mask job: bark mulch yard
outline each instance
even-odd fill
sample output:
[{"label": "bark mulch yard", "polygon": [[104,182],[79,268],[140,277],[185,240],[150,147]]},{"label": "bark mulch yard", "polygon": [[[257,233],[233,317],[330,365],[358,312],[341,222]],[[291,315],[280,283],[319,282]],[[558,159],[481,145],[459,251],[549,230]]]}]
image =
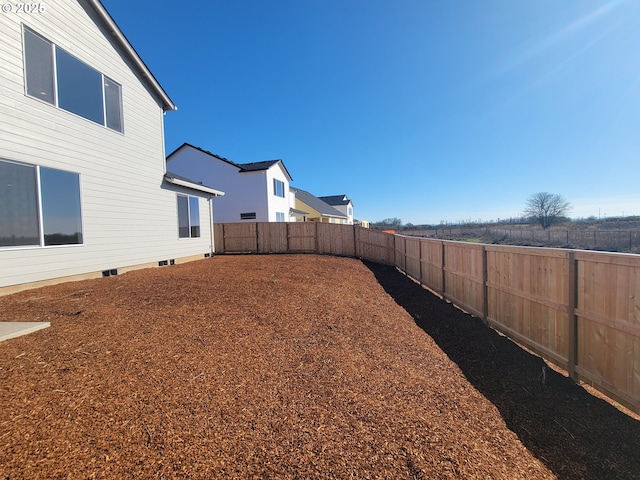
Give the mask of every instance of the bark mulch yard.
[{"label": "bark mulch yard", "polygon": [[276,255],[268,256],[225,256],[159,269],[142,270],[115,277],[64,284],[0,297],[0,321],[51,321],[51,328],[0,343],[0,479],[108,478],[312,478],[625,479],[640,478],[640,423],[549,368],[545,385],[539,379],[544,362],[423,289],[392,268],[345,258],[310,255]]}]

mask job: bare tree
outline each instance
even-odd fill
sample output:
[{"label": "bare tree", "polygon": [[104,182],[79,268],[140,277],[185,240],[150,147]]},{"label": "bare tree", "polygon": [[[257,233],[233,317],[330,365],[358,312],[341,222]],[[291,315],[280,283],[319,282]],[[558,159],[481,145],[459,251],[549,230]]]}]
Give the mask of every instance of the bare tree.
[{"label": "bare tree", "polygon": [[538,223],[545,229],[558,222],[561,218],[565,217],[572,207],[570,203],[565,200],[561,195],[544,192],[540,192],[532,195],[527,199],[525,208],[523,215]]}]

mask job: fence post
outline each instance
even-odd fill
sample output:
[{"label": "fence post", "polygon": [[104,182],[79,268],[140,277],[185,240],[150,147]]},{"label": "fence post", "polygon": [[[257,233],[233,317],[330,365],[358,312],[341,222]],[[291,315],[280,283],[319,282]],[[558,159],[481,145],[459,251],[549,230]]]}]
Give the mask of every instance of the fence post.
[{"label": "fence post", "polygon": [[567,371],[570,378],[576,380],[576,373],[575,368],[578,362],[578,328],[576,312],[577,304],[577,264],[574,252],[569,252],[567,258],[569,263],[568,268],[568,329],[568,360]]},{"label": "fence post", "polygon": [[483,315],[482,319],[486,326],[488,324],[488,289],[487,285],[488,279],[488,263],[486,246],[482,245],[482,275],[483,297]]},{"label": "fence post", "polygon": [[226,224],[222,223],[222,250],[223,252],[221,253],[226,253],[226,248],[225,239],[226,241],[225,234],[225,225]]},{"label": "fence post", "polygon": [[442,282],[441,280],[442,286],[442,296],[443,300],[445,300],[446,292],[446,283],[445,262],[445,243],[443,240],[441,243],[441,266]]}]

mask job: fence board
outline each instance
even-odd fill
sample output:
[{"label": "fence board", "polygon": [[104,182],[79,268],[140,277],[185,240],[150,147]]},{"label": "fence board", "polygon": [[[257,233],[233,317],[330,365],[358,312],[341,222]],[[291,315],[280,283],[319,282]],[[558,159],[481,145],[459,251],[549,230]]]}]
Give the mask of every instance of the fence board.
[{"label": "fence board", "polygon": [[301,253],[316,252],[317,250],[316,231],[317,223],[313,222],[289,222],[288,232],[289,238],[288,242],[289,246],[289,252],[296,253]]},{"label": "fence board", "polygon": [[403,237],[405,244],[405,270],[408,275],[421,282],[422,281],[421,268],[421,261],[420,257],[421,253],[421,247],[420,239],[409,237]]},{"label": "fence board", "polygon": [[280,222],[263,222],[257,224],[258,242],[258,251],[261,253],[286,253],[288,250],[288,223]]},{"label": "fence board", "polygon": [[590,255],[586,252],[576,253],[578,264],[578,299],[576,311],[579,323],[579,337],[577,357],[577,370],[582,377],[598,384],[607,391],[608,395],[625,399],[634,397],[640,405],[640,259],[637,255],[605,254],[601,253]]},{"label": "fence board", "polygon": [[484,309],[483,246],[479,244],[475,244],[459,242],[443,241],[445,252],[444,256],[445,284],[445,297],[478,316],[482,317]]},{"label": "fence board", "polygon": [[355,240],[354,238],[355,232],[353,227],[348,225],[333,224],[327,223],[317,223],[318,253],[327,253],[344,256],[355,256]]},{"label": "fence board", "polygon": [[443,278],[443,241],[420,240],[421,252],[421,282],[429,288],[443,295],[444,291]]},{"label": "fence board", "polygon": [[509,249],[487,246],[487,283],[489,304],[488,315],[493,322],[528,339],[528,346],[537,351],[551,351],[556,359],[561,359],[563,367],[567,368],[570,351],[570,325],[573,313],[569,311],[570,278],[568,252],[545,249],[537,249],[531,254],[530,249],[513,248]]},{"label": "fence board", "polygon": [[258,252],[257,225],[256,223],[228,223],[224,225],[224,253],[253,253]]},{"label": "fence board", "polygon": [[380,231],[359,227],[355,227],[355,231],[356,255],[361,258],[389,265],[393,265],[395,261],[395,249],[394,245],[396,236]]}]

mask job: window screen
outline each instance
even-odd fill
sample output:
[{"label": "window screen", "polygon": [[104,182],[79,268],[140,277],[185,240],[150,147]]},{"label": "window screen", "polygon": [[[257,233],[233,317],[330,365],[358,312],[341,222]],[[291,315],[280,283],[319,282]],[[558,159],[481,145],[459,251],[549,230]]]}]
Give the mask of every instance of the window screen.
[{"label": "window screen", "polygon": [[200,237],[200,228],[199,205],[199,199],[196,197],[189,197],[189,210],[190,230],[190,234],[191,238]]},{"label": "window screen", "polygon": [[52,49],[52,44],[48,41],[36,34],[30,31],[25,29],[24,41],[26,85],[27,94],[52,104],[55,104],[54,89],[54,75]]}]

